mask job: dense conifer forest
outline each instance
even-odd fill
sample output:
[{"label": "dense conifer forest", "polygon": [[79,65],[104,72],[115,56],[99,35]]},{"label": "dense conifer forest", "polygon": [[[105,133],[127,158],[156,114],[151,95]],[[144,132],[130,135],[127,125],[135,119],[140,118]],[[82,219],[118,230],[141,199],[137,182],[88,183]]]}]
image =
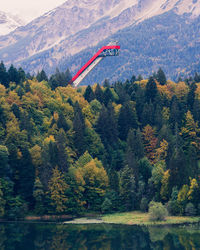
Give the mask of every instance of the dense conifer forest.
[{"label": "dense conifer forest", "polygon": [[2,61],[0,67],[0,217],[13,219],[21,218],[27,214],[77,214],[89,212],[96,212],[109,213],[117,211],[129,211],[136,210],[147,211],[148,205],[151,201],[163,202],[172,215],[195,215],[200,214],[200,75],[196,74],[186,80],[181,79],[176,83],[166,79],[164,72],[160,69],[146,80],[139,76],[123,82],[116,82],[111,85],[106,79],[103,86],[96,84],[76,89],[67,84],[71,77],[69,71],[62,73],[58,70],[49,79],[43,70],[34,77],[24,72],[22,68],[16,69],[12,64],[7,71]]}]

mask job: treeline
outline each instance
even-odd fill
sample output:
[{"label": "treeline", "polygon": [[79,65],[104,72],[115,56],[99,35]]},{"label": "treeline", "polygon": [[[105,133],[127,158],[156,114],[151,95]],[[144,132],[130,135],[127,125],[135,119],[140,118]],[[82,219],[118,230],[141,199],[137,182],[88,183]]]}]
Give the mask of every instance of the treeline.
[{"label": "treeline", "polygon": [[[199,125],[200,117],[200,76],[197,74],[192,78],[177,83],[167,80],[163,71],[159,69],[157,73],[145,80],[140,77],[133,77],[125,82],[116,82],[112,85],[106,80],[103,86],[98,85],[76,88],[66,85],[71,76],[69,71],[62,73],[58,71],[49,80],[44,71],[39,72],[36,77],[30,77],[25,74],[25,78],[18,81],[9,80],[9,70],[4,70],[8,78],[6,84],[2,79],[2,69],[0,72],[0,216],[14,219],[22,217],[27,213],[42,214],[76,214],[93,211],[106,212],[138,210],[147,211],[150,201],[159,201],[165,204],[171,214],[193,215],[200,214],[200,129]],[[57,85],[52,85],[52,79],[58,79],[59,75],[63,81],[57,81]]]}]

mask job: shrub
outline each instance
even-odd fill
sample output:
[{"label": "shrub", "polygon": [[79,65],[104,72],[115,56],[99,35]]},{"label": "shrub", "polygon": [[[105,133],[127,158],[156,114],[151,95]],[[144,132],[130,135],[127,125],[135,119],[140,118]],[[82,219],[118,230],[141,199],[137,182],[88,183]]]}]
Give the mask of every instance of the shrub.
[{"label": "shrub", "polygon": [[149,219],[152,221],[161,221],[165,220],[168,214],[167,210],[163,205],[162,203],[158,202],[152,202],[154,201],[150,202],[149,207]]},{"label": "shrub", "polygon": [[185,214],[188,216],[195,216],[196,214],[196,210],[193,204],[191,202],[187,204],[185,210]]},{"label": "shrub", "polygon": [[176,215],[180,213],[180,208],[178,204],[177,200],[169,200],[169,202],[168,202],[166,207],[170,215]]},{"label": "shrub", "polygon": [[148,210],[148,199],[145,197],[144,196],[141,200],[140,205],[140,210],[143,212],[147,212]]}]

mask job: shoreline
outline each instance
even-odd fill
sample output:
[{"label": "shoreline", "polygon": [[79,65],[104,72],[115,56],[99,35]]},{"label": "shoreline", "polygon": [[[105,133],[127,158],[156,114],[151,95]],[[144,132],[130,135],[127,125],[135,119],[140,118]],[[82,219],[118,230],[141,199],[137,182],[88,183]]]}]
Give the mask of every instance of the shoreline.
[{"label": "shoreline", "polygon": [[147,226],[170,226],[174,225],[176,226],[185,225],[200,224],[200,216],[193,217],[185,216],[168,216],[165,221],[149,221],[148,213],[144,213],[137,211],[132,212],[116,213],[103,215],[101,214],[96,214],[93,216],[84,215],[81,217],[75,217],[68,215],[54,215],[32,216],[27,216],[23,219],[13,220],[0,219],[0,223],[24,222],[26,223],[30,222],[39,223],[51,223],[72,224],[80,224],[78,225],[87,224],[115,224],[124,225]]}]

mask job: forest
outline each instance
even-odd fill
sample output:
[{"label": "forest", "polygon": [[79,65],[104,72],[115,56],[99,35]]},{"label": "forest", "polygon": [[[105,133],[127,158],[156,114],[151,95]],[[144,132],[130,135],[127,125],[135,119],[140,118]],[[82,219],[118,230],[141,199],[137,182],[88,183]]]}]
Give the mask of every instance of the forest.
[{"label": "forest", "polygon": [[43,70],[34,76],[25,73],[22,68],[16,69],[12,64],[8,70],[2,61],[0,67],[0,218],[17,219],[22,218],[26,215],[62,214],[77,215],[89,212],[108,213],[119,211],[126,211],[139,210],[146,212],[151,201],[162,202],[172,215],[200,215],[200,75],[196,73],[193,77],[175,82],[167,79],[161,68],[147,79],[134,76],[124,82],[116,82],[111,85],[107,79],[103,85],[96,83],[92,86],[82,86],[77,89],[68,84],[71,77],[69,70],[61,73],[58,69],[49,79]]}]

